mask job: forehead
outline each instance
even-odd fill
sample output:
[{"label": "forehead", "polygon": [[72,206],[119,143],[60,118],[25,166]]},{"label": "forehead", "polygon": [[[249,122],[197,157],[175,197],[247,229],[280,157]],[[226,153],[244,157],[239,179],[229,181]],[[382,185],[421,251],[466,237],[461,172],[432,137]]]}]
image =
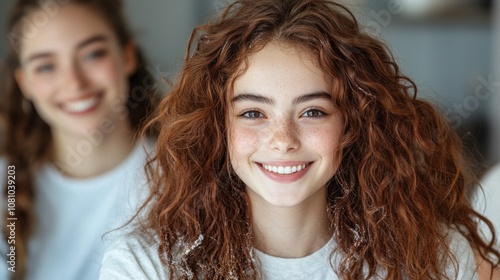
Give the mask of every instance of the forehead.
[{"label": "forehead", "polygon": [[[22,43],[20,47],[20,53],[21,59],[33,52],[40,51],[51,51],[55,52],[73,48],[80,42],[93,35],[100,34],[107,36],[115,36],[108,23],[96,9],[89,6],[70,3],[61,5],[57,11],[51,15],[47,14],[40,10],[36,10],[29,14],[21,21]],[[40,23],[34,24],[35,19],[39,19]]]},{"label": "forehead", "polygon": [[270,42],[261,49],[249,55],[246,64],[241,66],[240,74],[235,80],[233,84],[233,94],[237,94],[240,91],[266,93],[276,93],[277,91],[296,92],[329,91],[330,83],[328,78],[318,65],[316,58],[312,53],[304,48],[294,46],[289,44],[277,42]]}]

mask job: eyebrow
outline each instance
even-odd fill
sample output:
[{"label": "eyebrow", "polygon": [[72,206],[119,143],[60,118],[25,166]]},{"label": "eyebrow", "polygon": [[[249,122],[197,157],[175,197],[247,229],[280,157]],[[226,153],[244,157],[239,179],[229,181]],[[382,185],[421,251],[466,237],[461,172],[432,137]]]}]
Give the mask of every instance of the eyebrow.
[{"label": "eyebrow", "polygon": [[328,101],[332,101],[332,96],[331,94],[324,91],[318,91],[320,92],[315,92],[303,95],[300,96],[294,99],[293,102],[294,105],[316,99],[323,99]]},{"label": "eyebrow", "polygon": [[[109,41],[107,37],[103,35],[95,35],[79,43],[75,48],[80,49],[90,44],[97,42],[104,42]],[[28,63],[34,60],[44,58],[50,57],[54,55],[52,52],[40,52],[29,56],[24,62],[24,63]]]},{"label": "eyebrow", "polygon": [[246,93],[242,93],[244,94],[239,94],[231,99],[231,102],[234,103],[244,101],[250,101],[267,104],[272,105],[274,104],[274,100],[270,98],[268,98],[258,94]]},{"label": "eyebrow", "polygon": [[[270,105],[274,105],[275,103],[274,99],[262,96],[262,95],[251,93],[243,93],[239,94],[231,99],[232,103],[244,101],[251,101]],[[324,91],[317,91],[319,92],[314,92],[302,95],[294,99],[292,102],[294,105],[316,99],[324,99],[332,102],[332,95]]]},{"label": "eyebrow", "polygon": [[77,45],[77,49],[80,49],[90,44],[97,42],[107,42],[108,40],[108,38],[106,36],[102,35],[95,35],[81,42]]}]

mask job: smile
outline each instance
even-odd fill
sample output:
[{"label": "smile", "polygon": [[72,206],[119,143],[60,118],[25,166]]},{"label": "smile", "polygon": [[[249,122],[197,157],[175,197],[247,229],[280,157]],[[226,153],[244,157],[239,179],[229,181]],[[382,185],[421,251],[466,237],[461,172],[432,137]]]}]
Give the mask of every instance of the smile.
[{"label": "smile", "polygon": [[298,172],[299,172],[307,167],[309,164],[296,165],[292,166],[278,166],[262,164],[265,170],[275,173],[280,174],[287,174],[285,175],[292,174]]},{"label": "smile", "polygon": [[89,112],[96,108],[100,101],[101,101],[102,97],[99,93],[90,97],[73,101],[68,101],[61,105],[62,109],[68,113],[75,114],[79,114]]},{"label": "smile", "polygon": [[313,162],[307,162],[304,161],[300,162],[283,162],[280,166],[278,162],[274,163],[257,163],[257,165],[264,174],[265,176],[274,181],[280,183],[292,183],[300,179],[307,174],[307,173],[311,168]]}]

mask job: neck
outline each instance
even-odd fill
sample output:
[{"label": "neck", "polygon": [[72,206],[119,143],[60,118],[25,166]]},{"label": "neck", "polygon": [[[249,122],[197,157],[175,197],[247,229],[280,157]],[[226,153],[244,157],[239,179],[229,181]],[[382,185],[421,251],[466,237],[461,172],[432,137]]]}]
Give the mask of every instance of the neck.
[{"label": "neck", "polygon": [[109,133],[103,133],[97,130],[93,133],[75,135],[55,130],[52,131],[53,139],[52,156],[55,165],[65,176],[76,178],[88,178],[100,175],[112,169],[121,163],[129,154],[133,148],[135,143],[132,130],[127,120],[115,124],[115,128]]},{"label": "neck", "polygon": [[298,258],[307,256],[315,252],[325,245],[332,237],[328,219],[327,211],[326,190],[322,190],[318,195],[325,199],[310,199],[300,205],[292,207],[278,207],[267,204],[262,201],[252,201],[252,212],[254,243],[255,248],[267,254],[278,257],[287,258]]}]

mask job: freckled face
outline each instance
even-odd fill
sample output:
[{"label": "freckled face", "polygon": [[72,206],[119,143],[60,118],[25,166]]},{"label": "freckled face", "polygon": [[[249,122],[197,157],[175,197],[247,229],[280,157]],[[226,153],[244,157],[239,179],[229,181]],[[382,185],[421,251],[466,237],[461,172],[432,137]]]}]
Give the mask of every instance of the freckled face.
[{"label": "freckled face", "polygon": [[332,100],[331,87],[324,74],[314,63],[311,55],[294,47],[281,44],[271,43],[249,57],[247,70],[234,83],[233,94],[230,98],[229,123],[229,151],[232,167],[245,184],[252,203],[263,203],[276,206],[297,206],[302,204],[325,203],[326,196],[325,185],[337,170],[340,158],[339,142],[343,127],[343,121]]}]

